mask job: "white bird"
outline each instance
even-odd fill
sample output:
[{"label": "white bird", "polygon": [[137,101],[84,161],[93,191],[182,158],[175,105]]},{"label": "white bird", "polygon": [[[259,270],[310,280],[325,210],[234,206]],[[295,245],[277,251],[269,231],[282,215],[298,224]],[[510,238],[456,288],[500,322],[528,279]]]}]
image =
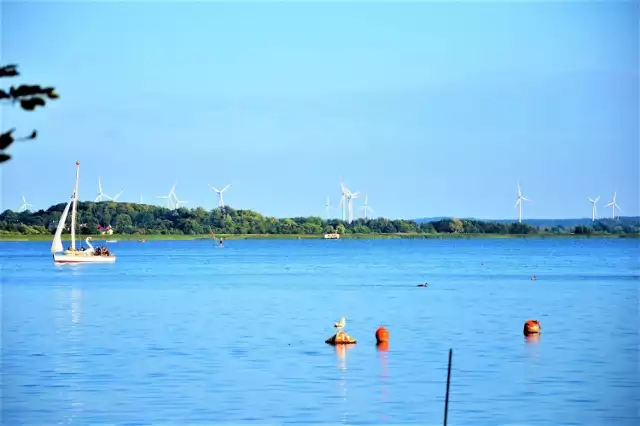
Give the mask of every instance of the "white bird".
[{"label": "white bird", "polygon": [[336,323],[335,323],[333,327],[336,328],[341,329],[345,327],[346,323],[346,319],[344,316]]}]

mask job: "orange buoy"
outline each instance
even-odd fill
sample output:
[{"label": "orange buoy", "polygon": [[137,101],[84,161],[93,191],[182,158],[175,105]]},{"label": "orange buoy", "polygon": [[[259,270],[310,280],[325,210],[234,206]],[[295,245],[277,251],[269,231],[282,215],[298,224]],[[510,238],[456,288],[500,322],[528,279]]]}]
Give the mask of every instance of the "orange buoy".
[{"label": "orange buoy", "polygon": [[524,335],[538,334],[541,333],[541,326],[538,320],[527,320],[524,325],[523,331]]},{"label": "orange buoy", "polygon": [[389,333],[387,329],[383,326],[380,326],[376,331],[375,335],[377,343],[388,342],[389,340]]}]

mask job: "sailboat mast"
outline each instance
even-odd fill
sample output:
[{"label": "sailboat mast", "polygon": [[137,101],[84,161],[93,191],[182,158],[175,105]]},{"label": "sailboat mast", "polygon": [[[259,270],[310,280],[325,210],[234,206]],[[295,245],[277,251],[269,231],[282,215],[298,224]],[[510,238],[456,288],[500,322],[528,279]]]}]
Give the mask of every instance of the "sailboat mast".
[{"label": "sailboat mast", "polygon": [[71,227],[71,246],[72,250],[75,250],[75,241],[76,219],[77,206],[78,194],[79,170],[80,163],[78,160],[76,163],[77,168],[76,173],[76,179],[74,191],[74,196],[72,212]]}]

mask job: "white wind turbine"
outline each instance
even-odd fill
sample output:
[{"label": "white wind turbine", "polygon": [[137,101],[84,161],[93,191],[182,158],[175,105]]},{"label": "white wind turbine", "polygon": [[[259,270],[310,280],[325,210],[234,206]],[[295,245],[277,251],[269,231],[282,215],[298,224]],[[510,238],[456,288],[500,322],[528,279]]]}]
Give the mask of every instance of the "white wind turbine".
[{"label": "white wind turbine", "polygon": [[175,183],[171,188],[171,189],[168,195],[164,196],[157,196],[157,198],[164,199],[168,200],[167,201],[168,207],[170,209],[174,209],[174,203],[172,198],[175,194],[174,192],[176,185]]},{"label": "white wind turbine", "polygon": [[348,195],[348,191],[341,180],[340,184],[341,188],[341,198],[338,207],[342,206],[342,221],[346,221],[347,199]]},{"label": "white wind turbine", "polygon": [[181,204],[185,204],[189,202],[187,201],[179,200],[174,190],[175,188],[175,184],[174,187],[172,189],[172,194],[174,198],[175,208],[176,209],[180,208]]},{"label": "white wind turbine", "polygon": [[612,206],[612,219],[615,219],[616,209],[617,207],[618,211],[622,211],[621,210],[617,204],[616,202],[616,198],[617,192],[614,192],[613,199],[610,203],[607,204],[607,206]]},{"label": "white wind turbine", "polygon": [[330,203],[330,197],[328,196],[326,197],[325,206],[326,218],[329,219],[330,217],[330,212],[333,208]]},{"label": "white wind turbine", "polygon": [[226,205],[224,205],[223,194],[225,191],[231,187],[231,184],[228,185],[221,190],[214,187],[209,184],[208,185],[214,192],[218,194],[219,200],[218,204],[217,206],[222,208]]},{"label": "white wind turbine", "polygon": [[590,199],[592,198],[588,197],[589,200],[592,204],[592,221],[595,221],[597,215],[596,204],[600,197],[601,196],[598,196],[594,199]]},{"label": "white wind turbine", "polygon": [[24,195],[22,196],[23,202],[23,203],[19,209],[19,212],[24,212],[28,210],[29,210],[30,207],[33,207],[33,205],[29,204],[26,199]]},{"label": "white wind turbine", "polygon": [[358,198],[360,194],[357,192],[353,193],[346,187],[341,180],[342,197],[340,203],[343,207],[343,221],[345,216],[344,212],[345,208],[345,203],[348,211],[348,223],[351,223],[353,220],[353,199]]},{"label": "white wind turbine", "polygon": [[516,202],[514,206],[514,208],[519,206],[519,221],[521,224],[522,220],[522,202],[525,201],[532,201],[522,196],[522,195],[520,186],[518,181],[518,197]]},{"label": "white wind turbine", "polygon": [[368,194],[365,198],[364,204],[362,207],[362,208],[364,211],[364,219],[367,219],[368,217],[368,211],[375,212],[368,204]]},{"label": "white wind turbine", "polygon": [[112,200],[113,199],[104,193],[102,188],[101,181],[100,177],[98,177],[98,187],[99,191],[95,200],[95,202],[100,202],[106,199]]}]

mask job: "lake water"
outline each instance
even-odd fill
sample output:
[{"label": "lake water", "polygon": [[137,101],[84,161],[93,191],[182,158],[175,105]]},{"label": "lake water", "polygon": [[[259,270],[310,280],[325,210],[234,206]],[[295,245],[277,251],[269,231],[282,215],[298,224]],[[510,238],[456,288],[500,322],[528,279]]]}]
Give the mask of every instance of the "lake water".
[{"label": "lake water", "polygon": [[[435,240],[229,240],[223,249],[208,241],[119,242],[110,246],[119,257],[115,265],[53,265],[48,243],[0,243],[2,280],[2,420],[5,425],[101,424],[156,424],[160,425],[215,424],[410,424],[442,425],[449,348],[454,348],[448,425],[637,425],[640,420],[639,333],[639,240],[575,239]],[[323,342],[335,332],[331,325],[343,315],[347,317],[346,331],[359,341],[352,347],[335,348]],[[539,339],[526,340],[522,333],[523,322],[530,317],[541,321],[543,332]],[[380,324],[390,329],[390,343],[387,351],[376,348],[374,334]],[[415,287],[426,280],[430,287]]]}]

